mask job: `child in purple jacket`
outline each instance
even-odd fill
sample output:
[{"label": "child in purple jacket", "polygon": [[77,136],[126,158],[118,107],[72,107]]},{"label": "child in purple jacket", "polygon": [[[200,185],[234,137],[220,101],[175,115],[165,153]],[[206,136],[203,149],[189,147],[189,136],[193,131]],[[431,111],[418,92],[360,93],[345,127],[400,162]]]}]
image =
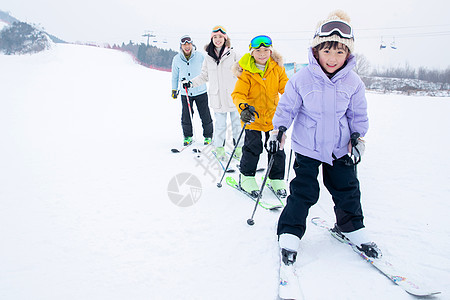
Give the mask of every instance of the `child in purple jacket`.
[{"label": "child in purple jacket", "polygon": [[292,265],[295,261],[300,241],[306,231],[306,221],[309,208],[317,202],[319,197],[319,184],[317,178],[321,164],[324,184],[332,196],[335,206],[336,224],[334,228],[335,234],[351,241],[368,256],[374,258],[381,258],[381,252],[368,236],[364,229],[359,182],[356,175],[356,165],[364,150],[364,140],[360,139],[365,135],[368,129],[367,103],[365,96],[365,86],[357,74],[351,70],[357,62],[352,54],[354,47],[353,32],[348,15],[341,11],[335,11],[325,20],[319,23],[309,54],[309,65],[298,72],[288,81],[284,93],[279,102],[273,121],[275,128],[293,126],[291,147],[295,152],[294,168],[296,176],[290,183],[290,194],[287,200],[287,204],[279,218],[278,227],[279,244],[282,251],[282,258],[285,265]]}]

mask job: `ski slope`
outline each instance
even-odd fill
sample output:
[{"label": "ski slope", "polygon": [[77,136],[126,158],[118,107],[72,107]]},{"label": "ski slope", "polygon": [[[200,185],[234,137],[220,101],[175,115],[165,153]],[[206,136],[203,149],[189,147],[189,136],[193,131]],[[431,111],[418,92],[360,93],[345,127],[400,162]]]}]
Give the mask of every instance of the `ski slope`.
[{"label": "ski slope", "polygon": [[[0,56],[0,299],[17,300],[134,299],[276,299],[278,284],[278,252],[276,226],[279,213],[257,208],[254,227],[246,225],[255,204],[228,186],[216,187],[222,173],[209,156],[196,157],[189,149],[179,154],[170,153],[171,148],[181,146],[180,101],[171,98],[171,73],[147,69],[134,63],[131,57],[118,51],[78,45],[57,44],[51,50],[34,55]],[[444,292],[432,299],[450,299],[450,231],[449,208],[450,98],[414,97],[368,93],[370,128],[366,140],[366,152],[358,169],[362,190],[366,226],[386,257],[397,266],[429,287]],[[303,239],[296,266],[306,299],[414,299],[362,260],[346,246],[333,239],[324,231],[310,224]],[[195,191],[196,203],[188,207],[175,206],[169,195],[172,180],[181,173],[187,173],[201,181],[201,188]],[[333,223],[334,218],[331,198],[322,185],[320,202],[310,210],[310,217],[320,216]],[[193,191],[183,184],[178,192],[183,195]],[[201,127],[196,113],[196,132],[200,140]],[[263,154],[260,165],[267,163]]]}]

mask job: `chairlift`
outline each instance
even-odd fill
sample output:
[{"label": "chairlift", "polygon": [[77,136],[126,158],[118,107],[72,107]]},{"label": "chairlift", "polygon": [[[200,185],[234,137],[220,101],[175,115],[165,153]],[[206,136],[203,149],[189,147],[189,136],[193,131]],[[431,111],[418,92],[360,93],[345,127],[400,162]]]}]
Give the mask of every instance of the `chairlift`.
[{"label": "chairlift", "polygon": [[391,48],[395,50],[397,49],[397,47],[395,43],[395,38],[393,38],[393,40],[390,45]]},{"label": "chairlift", "polygon": [[384,42],[382,37],[381,39],[380,50],[385,49],[386,48],[386,44]]}]

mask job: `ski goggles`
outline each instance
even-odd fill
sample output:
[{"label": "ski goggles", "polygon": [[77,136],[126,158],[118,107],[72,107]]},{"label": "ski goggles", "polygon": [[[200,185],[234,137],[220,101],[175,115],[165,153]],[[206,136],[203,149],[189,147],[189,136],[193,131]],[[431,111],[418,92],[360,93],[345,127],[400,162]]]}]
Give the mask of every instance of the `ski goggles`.
[{"label": "ski goggles", "polygon": [[226,35],[227,33],[226,34],[226,29],[224,27],[220,26],[215,26],[212,31],[213,32],[219,32],[219,31],[224,34]]},{"label": "ski goggles", "polygon": [[342,37],[342,38],[346,38],[350,39],[354,38],[352,27],[346,22],[339,20],[331,20],[321,25],[315,34],[314,37],[318,36],[322,37],[331,36],[331,35],[336,33]]},{"label": "ski goggles", "polygon": [[261,47],[262,46],[268,47],[272,46],[272,41],[270,37],[263,35],[259,35],[261,36],[257,36],[252,39],[249,46],[249,50],[253,49],[251,48],[257,49]]},{"label": "ski goggles", "polygon": [[183,45],[188,43],[192,43],[192,41],[191,37],[187,36],[183,36],[180,41],[181,44]]}]

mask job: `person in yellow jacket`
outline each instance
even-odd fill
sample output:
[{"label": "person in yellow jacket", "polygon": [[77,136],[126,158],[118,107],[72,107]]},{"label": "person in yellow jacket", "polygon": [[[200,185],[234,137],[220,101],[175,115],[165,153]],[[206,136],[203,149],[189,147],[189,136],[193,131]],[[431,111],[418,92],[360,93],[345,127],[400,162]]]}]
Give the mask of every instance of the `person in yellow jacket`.
[{"label": "person in yellow jacket", "polygon": [[[242,123],[247,123],[241,161],[239,181],[240,186],[254,197],[258,196],[259,188],[255,179],[255,174],[260,155],[263,151],[263,144],[262,139],[264,135],[264,146],[266,146],[273,126],[272,119],[275,113],[279,99],[279,95],[284,93],[284,89],[288,80],[283,63],[282,56],[273,49],[271,37],[261,35],[252,39],[249,47],[250,53],[245,54],[232,68],[238,80],[232,95],[233,101],[240,113]],[[283,149],[274,153],[274,162],[269,175],[270,182],[275,191],[282,197],[286,197],[286,185],[284,181],[286,155]],[[248,106],[253,106],[259,117],[256,118]]]}]

